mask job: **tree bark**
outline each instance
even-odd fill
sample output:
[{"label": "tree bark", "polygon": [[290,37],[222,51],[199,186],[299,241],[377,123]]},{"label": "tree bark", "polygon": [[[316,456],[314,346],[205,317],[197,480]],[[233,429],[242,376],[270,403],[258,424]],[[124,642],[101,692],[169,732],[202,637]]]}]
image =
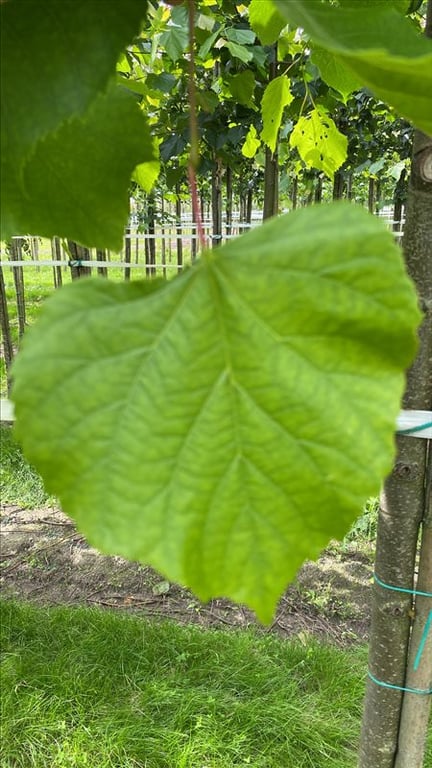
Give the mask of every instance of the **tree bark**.
[{"label": "tree bark", "polygon": [[[59,237],[54,237],[51,241],[51,249],[53,261],[54,260],[62,261],[62,253],[60,241]],[[57,265],[53,267],[53,271],[54,285],[56,289],[62,286],[62,265]]]},{"label": "tree bark", "polygon": [[370,176],[368,186],[368,209],[371,214],[375,214],[375,204],[376,200],[375,193],[375,178],[372,176]]},{"label": "tree bark", "polygon": [[[25,293],[24,285],[23,268],[22,266],[13,266],[13,273],[15,288],[17,308],[19,335],[20,339],[23,335],[25,330],[26,320]],[[11,247],[10,251],[12,260],[17,261],[22,260],[22,247],[23,239],[15,236],[11,241]]]},{"label": "tree bark", "polygon": [[297,208],[298,200],[298,177],[294,176],[292,185],[291,194],[292,209],[294,210]]},{"label": "tree bark", "polygon": [[231,167],[227,166],[226,171],[226,204],[225,208],[226,214],[226,235],[231,237],[232,233],[232,223],[233,201],[233,192],[232,171]]},{"label": "tree bark", "polygon": [[[426,482],[428,461],[428,440],[399,436],[397,440],[398,454],[393,472],[386,481],[378,526],[376,573],[386,584],[413,590],[416,557],[420,526],[424,520],[423,551],[430,541],[430,516],[426,516]],[[407,375],[407,385],[403,403],[406,409],[430,410],[432,406],[432,229],[432,139],[416,131],[414,141],[412,167],[403,246],[407,269],[416,286],[424,318],[419,332],[420,344],[418,355]],[[430,697],[386,688],[368,680],[360,750],[360,768],[420,768],[426,734],[425,730],[430,704]],[[401,687],[407,687],[408,681],[419,680],[420,676],[407,671],[407,658],[412,621],[413,596],[374,585],[369,669],[376,679]],[[417,618],[413,622],[410,659],[418,646],[418,639],[425,626],[425,609],[420,600]],[[425,659],[432,653],[429,639]],[[412,741],[407,730],[415,729]],[[401,712],[406,706],[408,711],[401,718]]]},{"label": "tree bark", "polygon": [[263,220],[268,219],[278,214],[279,194],[279,179],[278,156],[277,152],[272,153],[267,146],[265,154],[264,187],[264,197]]},{"label": "tree bark", "polygon": [[[264,183],[264,197],[263,220],[268,219],[278,214],[279,204],[279,181],[278,140],[277,140],[275,152],[272,152],[269,147],[266,147],[265,156]],[[269,83],[277,77],[277,44],[272,47],[272,60],[270,64],[269,75]]]},{"label": "tree bark", "polygon": [[181,207],[180,184],[176,184],[176,192],[175,211],[176,219],[177,251],[177,258],[178,272],[180,273],[182,268],[183,262],[183,249],[182,234],[181,217],[182,211]]},{"label": "tree bark", "polygon": [[148,221],[149,249],[150,271],[152,275],[156,275],[156,266],[155,268],[156,259],[155,218],[155,199],[154,192],[151,192],[148,196],[148,200],[147,217]]},{"label": "tree bark", "polygon": [[222,162],[220,158],[215,157],[212,175],[212,214],[213,236],[212,234],[213,247],[221,245],[222,239]]},{"label": "tree bark", "polygon": [[343,198],[344,190],[344,176],[342,171],[336,171],[333,182],[333,191],[332,196],[334,201],[335,200]]},{"label": "tree bark", "polygon": [[[107,260],[106,255],[106,251],[104,250],[97,250],[96,253],[96,257],[98,261],[106,262]],[[99,276],[107,278],[108,276],[108,271],[106,267],[97,267],[97,272]]]},{"label": "tree bark", "polygon": [[69,264],[71,271],[72,281],[86,275],[91,275],[91,267],[79,265],[81,260],[89,260],[90,256],[89,249],[82,246],[71,240],[68,240],[68,246],[71,258]]},{"label": "tree bark", "polygon": [[322,202],[323,183],[323,179],[321,175],[317,175],[315,184],[314,193],[314,202],[318,204]]},{"label": "tree bark", "polygon": [[[127,227],[125,232],[124,245],[124,258],[126,265],[130,265],[131,261],[131,246],[130,229],[131,228]],[[124,270],[124,277],[125,281],[129,281],[131,274],[131,270],[130,266],[126,266]]]},{"label": "tree bark", "polygon": [[398,232],[402,232],[402,217],[403,207],[406,201],[406,189],[407,185],[406,178],[406,169],[404,168],[395,186],[393,201],[394,208],[393,215],[393,231]]},{"label": "tree bark", "polygon": [[8,393],[11,385],[10,374],[13,358],[13,348],[10,327],[8,310],[6,293],[2,267],[0,265],[0,321],[3,339],[3,348],[7,377]]},{"label": "tree bark", "polygon": [[[417,131],[414,136],[413,159],[403,245],[408,272],[416,284],[424,319],[420,331],[420,352],[409,374],[405,407],[432,410],[432,174],[432,138]],[[422,768],[424,751],[431,706],[431,696],[405,693],[403,698],[397,757],[394,768]],[[422,542],[417,589],[432,594],[432,522],[430,477],[432,470],[431,441],[410,439],[411,443],[418,443],[411,450],[416,456],[423,484],[419,491],[419,502],[422,506]],[[420,667],[414,669],[415,658],[432,609],[432,599],[418,596],[415,601],[415,610],[410,645],[406,683],[407,687],[422,689],[432,689],[432,631],[428,633]],[[432,16],[432,1],[428,5]]]}]

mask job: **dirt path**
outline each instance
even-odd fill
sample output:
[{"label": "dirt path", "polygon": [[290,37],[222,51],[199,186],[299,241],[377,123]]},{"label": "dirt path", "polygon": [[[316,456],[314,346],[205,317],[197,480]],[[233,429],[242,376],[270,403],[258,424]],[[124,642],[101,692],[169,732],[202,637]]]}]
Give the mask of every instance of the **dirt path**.
[{"label": "dirt path", "polygon": [[[186,588],[168,582],[150,568],[115,557],[103,556],[87,544],[83,536],[76,532],[74,525],[60,510],[49,508],[28,510],[13,506],[4,506],[1,511],[0,556],[0,580],[2,596],[6,598],[18,598],[46,605],[94,605],[130,612],[148,617],[169,618],[182,623],[195,623],[203,626],[240,628],[258,624],[252,612],[223,599],[216,599],[202,605]],[[317,563],[307,562],[299,573],[296,582],[288,588],[281,600],[273,624],[262,629],[288,636],[313,634],[343,646],[366,641],[369,622],[369,600],[372,571],[371,554],[357,551],[340,552],[336,548],[325,552]]]}]

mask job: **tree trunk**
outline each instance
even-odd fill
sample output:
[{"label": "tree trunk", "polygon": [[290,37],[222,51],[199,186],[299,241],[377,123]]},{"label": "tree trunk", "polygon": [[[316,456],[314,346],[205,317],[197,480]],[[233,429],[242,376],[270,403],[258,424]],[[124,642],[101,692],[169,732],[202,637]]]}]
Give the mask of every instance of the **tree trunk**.
[{"label": "tree trunk", "polygon": [[333,200],[335,200],[343,198],[344,190],[344,175],[342,171],[337,171],[334,175],[333,186],[333,190],[332,194]]},{"label": "tree trunk", "polygon": [[177,258],[178,272],[181,272],[182,267],[183,263],[183,248],[182,235],[181,216],[182,212],[181,207],[180,184],[176,184],[176,198],[175,207],[176,223],[177,245]]},{"label": "tree trunk", "polygon": [[322,202],[323,180],[321,175],[318,175],[316,179],[314,193],[314,202],[318,204]]},{"label": "tree trunk", "polygon": [[247,224],[251,225],[252,218],[253,202],[253,190],[252,188],[248,188],[246,199],[246,220]]},{"label": "tree trunk", "polygon": [[[54,237],[51,241],[51,248],[52,256],[53,260],[62,261],[62,253],[60,241],[59,237]],[[62,286],[62,265],[57,265],[53,267],[53,271],[54,285],[56,289]]]},{"label": "tree trunk", "polygon": [[406,201],[406,189],[407,185],[406,178],[406,169],[404,168],[395,186],[393,201],[394,205],[393,220],[393,231],[398,232],[402,232],[402,217],[403,207]]},{"label": "tree trunk", "polygon": [[349,172],[347,176],[346,185],[347,183],[347,199],[350,200],[352,199],[353,177],[353,173]]},{"label": "tree trunk", "polygon": [[[25,293],[23,271],[23,266],[13,266],[13,273],[15,288],[17,308],[19,335],[20,339],[23,335],[25,330],[26,320]],[[11,245],[10,252],[12,260],[17,261],[22,260],[22,249],[23,239],[18,237],[11,238]]]},{"label": "tree trunk", "polygon": [[220,158],[215,158],[214,163],[212,177],[212,219],[213,233],[212,238],[213,246],[217,246],[221,244],[222,240],[222,162]]},{"label": "tree trunk", "polygon": [[[97,250],[96,252],[96,256],[97,260],[102,262],[106,262],[107,259],[105,250]],[[107,278],[108,274],[108,271],[106,267],[97,267],[97,272],[99,276]]]},{"label": "tree trunk", "polygon": [[368,209],[371,214],[375,214],[375,178],[370,175],[368,186]]},{"label": "tree trunk", "polygon": [[[124,247],[124,260],[126,265],[130,265],[131,261],[131,246],[130,229],[131,228],[127,227],[125,232]],[[130,266],[126,266],[124,270],[124,277],[125,281],[129,281],[131,274],[131,270]]]},{"label": "tree trunk", "polygon": [[[414,139],[413,158],[403,245],[405,259],[409,273],[416,285],[424,318],[420,331],[420,351],[409,374],[405,408],[432,410],[432,230],[430,224],[432,220],[432,138],[416,131]],[[422,768],[426,736],[431,704],[431,696],[405,693],[403,699],[398,750],[395,768]],[[416,460],[422,485],[419,489],[419,502],[421,506],[423,526],[421,556],[417,589],[432,594],[432,523],[430,478],[432,469],[431,443],[425,440],[409,438],[411,460]],[[415,609],[410,646],[406,685],[418,689],[432,689],[432,630],[427,635],[427,623],[432,612],[432,599],[419,596],[415,601]],[[424,632],[427,638],[420,665],[415,671],[414,663]],[[428,12],[432,17],[432,1]]]},{"label": "tree trunk", "polygon": [[149,251],[150,272],[152,275],[156,275],[156,267],[154,266],[156,262],[156,251],[155,228],[155,198],[154,193],[149,193],[148,198],[147,216],[148,222],[149,246],[148,253]]},{"label": "tree trunk", "polygon": [[278,214],[279,198],[279,178],[278,155],[277,151],[273,154],[270,149],[266,146],[265,159],[264,182],[264,197],[263,220],[270,218]]},{"label": "tree trunk", "polygon": [[233,201],[233,191],[232,170],[229,166],[226,169],[226,205],[225,209],[226,213],[226,234],[228,237],[232,235],[232,223]]},{"label": "tree trunk", "polygon": [[[279,204],[279,174],[278,151],[278,141],[277,139],[275,152],[272,152],[269,147],[266,147],[265,156],[264,183],[264,197],[263,220],[268,219],[278,214]],[[271,60],[269,70],[269,83],[277,77],[277,43],[272,47],[271,56]]]},{"label": "tree trunk", "polygon": [[85,261],[90,259],[90,253],[88,249],[78,244],[74,241],[70,240],[67,241],[70,255],[69,265],[71,270],[72,281],[86,275],[91,275],[91,267],[81,265],[81,261]]},{"label": "tree trunk", "polygon": [[8,390],[9,393],[11,382],[10,377],[10,373],[13,357],[13,348],[10,327],[8,310],[6,293],[2,267],[0,265],[0,317],[3,342],[3,349],[7,376]]},{"label": "tree trunk", "polygon": [[292,208],[294,211],[297,207],[298,201],[298,178],[296,175],[293,179],[292,187],[291,192],[291,196]]},{"label": "tree trunk", "polygon": [[165,206],[163,194],[162,193],[161,200],[161,218],[162,222],[161,233],[162,237],[161,244],[161,260],[163,267],[163,276],[165,279],[167,275],[166,264],[166,247],[165,236],[166,232],[165,227]]},{"label": "tree trunk", "polygon": [[[430,542],[430,513],[426,512],[427,501],[426,476],[431,467],[427,440],[398,436],[398,453],[394,469],[386,482],[379,520],[375,573],[386,584],[412,591],[420,526],[424,520],[422,559],[427,558],[420,582],[431,592],[429,565],[430,550],[424,555]],[[407,376],[404,409],[432,409],[432,229],[432,139],[416,131],[414,142],[412,168],[403,246],[407,269],[416,286],[424,316],[421,328],[419,353]],[[369,679],[367,689],[360,752],[360,768],[419,768],[422,764],[427,721],[432,697],[386,688]],[[430,598],[428,609],[419,598],[415,599],[417,615],[413,621],[413,595],[376,585],[374,589],[370,646],[370,671],[377,680],[401,687],[429,687],[423,676],[425,669],[431,688],[430,671],[432,649],[430,636],[424,651],[424,659],[418,673],[413,670],[412,658],[419,650],[419,638],[426,630],[425,612],[432,609]],[[412,624],[412,638],[407,670],[407,656]],[[429,15],[432,10],[432,0],[429,0]]]}]

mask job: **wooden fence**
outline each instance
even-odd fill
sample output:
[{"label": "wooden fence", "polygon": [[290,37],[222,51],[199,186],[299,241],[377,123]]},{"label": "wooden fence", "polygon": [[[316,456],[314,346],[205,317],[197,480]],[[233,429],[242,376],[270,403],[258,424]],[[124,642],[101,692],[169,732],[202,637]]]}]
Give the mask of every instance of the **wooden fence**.
[{"label": "wooden fence", "polygon": [[[125,231],[123,250],[117,255],[105,250],[87,249],[71,241],[62,241],[55,237],[51,241],[31,236],[12,238],[8,244],[0,250],[0,315],[3,346],[0,352],[6,371],[7,386],[3,383],[2,392],[9,388],[12,362],[27,324],[26,289],[25,271],[32,267],[39,273],[51,269],[53,289],[57,289],[65,283],[93,273],[106,278],[109,272],[112,277],[128,280],[140,277],[150,278],[156,276],[167,278],[183,269],[185,265],[193,263],[198,256],[199,246],[195,225],[186,218],[179,223],[158,225],[153,233],[140,233],[133,225]],[[223,226],[223,236],[212,237],[212,222],[204,222],[204,231],[209,247],[214,247],[258,225],[261,220],[261,212],[254,210],[251,223],[246,223],[234,218],[233,224]],[[403,222],[393,222],[391,209],[383,209],[379,215],[385,219],[397,238],[402,236]],[[10,301],[15,303],[14,311],[10,312]],[[12,313],[14,318],[12,329],[10,318]],[[13,289],[11,290],[11,274],[13,279]]]}]

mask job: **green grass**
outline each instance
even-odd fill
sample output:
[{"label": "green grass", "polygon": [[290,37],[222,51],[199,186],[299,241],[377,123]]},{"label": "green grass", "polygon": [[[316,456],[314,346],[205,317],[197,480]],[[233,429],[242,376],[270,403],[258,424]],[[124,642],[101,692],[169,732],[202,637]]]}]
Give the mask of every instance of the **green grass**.
[{"label": "green grass", "polygon": [[0,497],[3,504],[16,504],[23,507],[36,508],[51,502],[52,498],[46,493],[41,478],[31,466],[25,460],[19,446],[13,437],[12,428],[5,425],[0,425]]},{"label": "green grass", "polygon": [[5,602],[2,606],[2,720],[1,767],[8,768],[230,768],[243,765],[258,768],[355,768],[366,664],[365,649],[343,651],[309,640],[304,644],[246,632],[233,633],[178,626],[171,622],[157,623],[88,608],[45,609]]}]

